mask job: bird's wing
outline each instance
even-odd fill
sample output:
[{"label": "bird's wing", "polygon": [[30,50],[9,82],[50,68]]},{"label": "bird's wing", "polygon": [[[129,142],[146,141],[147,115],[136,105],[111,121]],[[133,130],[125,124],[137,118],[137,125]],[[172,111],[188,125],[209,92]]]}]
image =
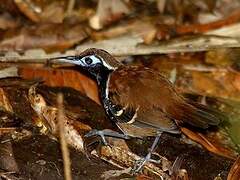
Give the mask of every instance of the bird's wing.
[{"label": "bird's wing", "polygon": [[155,129],[155,134],[156,132],[157,131],[174,133],[179,133],[178,127],[177,126],[174,121],[169,118],[165,113],[161,112],[161,110],[157,109],[150,109],[147,111],[143,111],[140,107],[140,106],[136,108],[126,106],[122,106],[116,102],[115,102],[112,108],[111,109],[111,114],[115,116],[115,121],[120,124],[125,124],[124,128],[125,126],[126,128],[128,124],[129,125],[144,129],[151,129],[151,130]]},{"label": "bird's wing", "polygon": [[120,68],[111,74],[108,86],[109,88],[109,100],[113,103],[115,108],[112,108],[117,120],[124,123],[139,123],[139,125],[153,126],[160,129],[164,129],[164,131],[174,131],[176,127],[174,120],[178,123],[184,122],[197,127],[206,128],[210,125],[217,125],[219,122],[219,115],[205,106],[197,104],[188,104],[185,99],[179,95],[177,93],[171,83],[161,75],[147,68],[129,66],[129,67]]},{"label": "bird's wing", "polygon": [[[136,126],[144,128],[154,128],[160,131],[175,133],[179,133],[177,126],[173,120],[168,117],[164,110],[168,104],[169,99],[172,102],[174,94],[177,97],[174,89],[172,89],[171,84],[161,76],[152,72],[145,69],[134,69],[134,66],[127,75],[124,74],[125,68],[122,72],[121,70],[114,72],[111,74],[108,87],[109,87],[109,99],[113,105],[110,112],[114,115],[117,122],[122,123],[127,123]],[[171,96],[170,98],[164,98],[162,97]],[[155,79],[160,82],[155,82],[154,78]],[[170,86],[169,90],[168,86]]]}]

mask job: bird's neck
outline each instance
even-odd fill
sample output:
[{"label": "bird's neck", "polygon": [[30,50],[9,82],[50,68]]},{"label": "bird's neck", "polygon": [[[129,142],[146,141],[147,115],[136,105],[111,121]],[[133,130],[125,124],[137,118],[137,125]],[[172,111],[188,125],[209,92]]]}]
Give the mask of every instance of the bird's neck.
[{"label": "bird's neck", "polygon": [[102,71],[96,76],[97,82],[100,92],[100,94],[102,99],[108,98],[108,93],[106,92],[108,92],[107,88],[108,88],[107,86],[109,77],[112,71],[108,70],[104,70]]},{"label": "bird's neck", "polygon": [[110,100],[109,99],[109,91],[108,87],[109,81],[111,74],[112,71],[109,71],[105,73],[100,77],[100,75],[97,79],[99,89],[100,93],[101,99],[102,104],[105,110],[105,111],[110,119],[114,121],[114,120],[113,116],[114,117],[111,112],[112,104]]}]

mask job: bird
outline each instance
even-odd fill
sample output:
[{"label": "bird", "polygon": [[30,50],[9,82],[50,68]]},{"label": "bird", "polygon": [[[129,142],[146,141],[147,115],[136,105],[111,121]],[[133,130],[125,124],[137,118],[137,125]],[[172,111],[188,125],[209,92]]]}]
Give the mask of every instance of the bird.
[{"label": "bird", "polygon": [[146,67],[130,65],[125,65],[118,61],[110,54],[106,51],[101,49],[90,48],[76,55],[59,57],[53,59],[73,64],[78,66],[96,80],[98,86],[101,102],[109,119],[115,123],[122,133],[115,133],[103,130],[93,130],[86,135],[87,137],[95,135],[101,136],[104,144],[107,144],[104,136],[112,136],[127,139],[133,137],[141,138],[146,137],[156,137],[147,155],[138,162],[137,162],[133,169],[136,173],[140,171],[146,162],[157,162],[151,156],[157,146],[162,133],[179,134],[181,133],[180,127],[186,125],[202,129],[206,129],[212,126],[217,126],[224,118],[223,113],[217,110],[196,102],[192,102],[186,99],[180,94],[177,91],[173,84],[165,77],[158,72]]}]

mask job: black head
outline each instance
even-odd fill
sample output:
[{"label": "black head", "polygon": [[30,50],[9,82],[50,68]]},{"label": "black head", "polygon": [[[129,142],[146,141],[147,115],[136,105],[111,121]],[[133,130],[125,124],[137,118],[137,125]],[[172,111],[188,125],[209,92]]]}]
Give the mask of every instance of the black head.
[{"label": "black head", "polygon": [[66,62],[77,65],[88,71],[90,73],[98,80],[104,74],[102,73],[110,72],[114,70],[119,66],[122,64],[119,62],[112,56],[107,52],[103,50],[99,49],[91,48],[92,49],[88,49],[78,55],[74,56],[69,56],[53,58],[62,62]]}]

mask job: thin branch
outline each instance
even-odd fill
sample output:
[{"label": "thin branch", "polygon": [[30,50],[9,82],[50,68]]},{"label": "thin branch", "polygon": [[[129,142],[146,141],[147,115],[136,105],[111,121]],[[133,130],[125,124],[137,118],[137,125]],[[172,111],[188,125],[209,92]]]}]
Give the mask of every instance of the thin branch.
[{"label": "thin branch", "polygon": [[104,49],[114,56],[144,55],[159,54],[175,53],[194,52],[198,52],[202,51],[213,50],[221,48],[235,48],[240,47],[240,39],[238,38],[225,37],[223,36],[207,35],[195,36],[182,39],[174,39],[167,41],[162,41],[155,45],[144,45],[141,37],[129,35],[119,37],[101,41],[82,44],[76,47],[76,49],[69,50],[64,53],[59,53],[47,54],[45,51],[36,49],[28,50],[22,54],[16,51],[12,52],[2,52],[3,56],[0,56],[0,62],[7,63],[46,63],[48,59],[61,56],[74,55],[79,53],[89,48],[99,48]]},{"label": "thin branch", "polygon": [[72,180],[71,173],[71,164],[69,156],[69,152],[67,143],[65,139],[65,132],[64,119],[63,102],[63,96],[62,94],[58,94],[57,98],[58,106],[58,120],[59,134],[61,147],[63,159],[64,169],[64,175],[66,180]]},{"label": "thin branch", "polygon": [[230,71],[229,69],[225,68],[212,67],[201,65],[183,65],[183,67],[182,65],[183,69],[191,71],[204,72],[226,72]]},{"label": "thin branch", "polygon": [[71,15],[75,4],[75,0],[69,0],[68,3],[66,15],[68,17]]}]

